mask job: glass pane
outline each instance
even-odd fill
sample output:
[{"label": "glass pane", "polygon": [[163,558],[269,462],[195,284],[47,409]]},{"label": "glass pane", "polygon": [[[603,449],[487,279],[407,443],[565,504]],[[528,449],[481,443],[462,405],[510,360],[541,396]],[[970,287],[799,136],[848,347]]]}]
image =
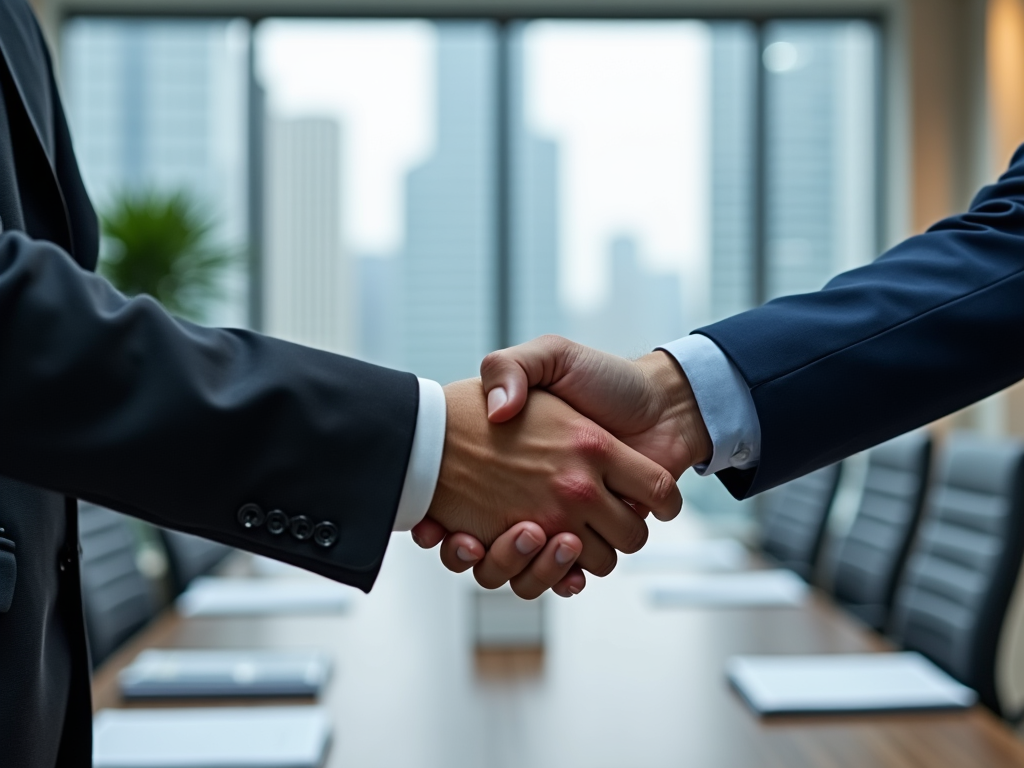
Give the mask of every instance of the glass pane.
[{"label": "glass pane", "polygon": [[271,20],[258,26],[255,40],[259,78],[266,90],[268,109],[266,243],[267,329],[274,334],[408,370],[444,382],[477,374],[480,358],[494,346],[495,35],[490,23],[432,23],[421,21],[307,21]]},{"label": "glass pane", "polygon": [[876,28],[865,22],[788,21],[769,24],[763,60],[766,71],[767,212],[766,275],[768,297],[817,290],[834,274],[867,262],[876,255],[876,115]]},{"label": "glass pane", "polygon": [[[241,22],[96,19],[80,18],[69,21],[64,28],[62,54],[62,85],[78,158],[89,193],[101,215],[123,191],[184,192],[216,220],[215,239],[241,256],[246,238],[246,65],[248,26]],[[220,301],[211,307],[205,319],[216,324],[243,324],[246,314],[244,263],[240,258],[238,267],[226,276]]]},{"label": "glass pane", "polygon": [[513,335],[516,342],[547,332],[557,332],[619,354],[636,354],[677,336],[709,317],[708,285],[709,217],[709,161],[711,33],[707,24],[695,22],[578,22],[541,21],[525,24],[517,35],[514,90]]}]

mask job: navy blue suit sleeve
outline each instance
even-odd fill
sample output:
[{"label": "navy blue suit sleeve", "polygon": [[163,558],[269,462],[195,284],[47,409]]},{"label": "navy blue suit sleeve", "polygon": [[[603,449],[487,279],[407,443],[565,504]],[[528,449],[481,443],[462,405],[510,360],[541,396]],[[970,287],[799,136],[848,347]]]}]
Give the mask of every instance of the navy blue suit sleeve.
[{"label": "navy blue suit sleeve", "polygon": [[696,331],[711,338],[733,361],[750,387],[761,425],[761,463],[751,471],[726,470],[717,475],[737,498],[748,497],[894,437],[984,398],[1024,378],[1024,146],[998,182],[983,189],[965,214],[945,219],[921,235],[906,240],[869,265],[837,276],[819,292],[786,297]]}]

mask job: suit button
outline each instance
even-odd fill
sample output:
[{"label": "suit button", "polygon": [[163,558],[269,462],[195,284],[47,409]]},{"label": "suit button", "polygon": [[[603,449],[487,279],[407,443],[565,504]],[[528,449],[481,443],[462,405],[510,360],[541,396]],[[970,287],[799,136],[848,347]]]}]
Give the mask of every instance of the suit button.
[{"label": "suit button", "polygon": [[268,531],[274,535],[279,535],[289,528],[290,521],[289,517],[281,510],[273,510],[267,514],[266,522]]},{"label": "suit button", "polygon": [[238,511],[237,518],[240,524],[247,529],[252,529],[260,527],[264,523],[265,515],[262,509],[257,504],[245,504]]},{"label": "suit button", "polygon": [[307,517],[302,514],[291,519],[290,524],[290,529],[292,536],[299,540],[303,541],[309,539],[313,534],[314,527],[312,521]]},{"label": "suit button", "polygon": [[314,528],[313,536],[315,543],[322,547],[330,547],[337,541],[338,535],[338,529],[332,522],[321,522]]}]

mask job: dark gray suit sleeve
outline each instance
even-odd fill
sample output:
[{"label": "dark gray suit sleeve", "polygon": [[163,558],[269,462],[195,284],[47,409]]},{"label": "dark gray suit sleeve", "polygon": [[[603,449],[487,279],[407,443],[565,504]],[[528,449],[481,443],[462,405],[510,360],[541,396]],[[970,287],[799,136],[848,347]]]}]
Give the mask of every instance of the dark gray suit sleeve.
[{"label": "dark gray suit sleeve", "polygon": [[[396,512],[414,432],[418,403],[416,377],[244,331],[203,328],[172,318],[150,298],[126,299],[101,278],[83,270],[58,247],[11,232],[0,235],[0,474],[94,502],[167,526],[280,559],[367,590],[378,572]],[[249,503],[337,526],[337,541],[328,548],[286,533],[272,534],[266,525],[247,529],[238,522],[238,509]]]}]

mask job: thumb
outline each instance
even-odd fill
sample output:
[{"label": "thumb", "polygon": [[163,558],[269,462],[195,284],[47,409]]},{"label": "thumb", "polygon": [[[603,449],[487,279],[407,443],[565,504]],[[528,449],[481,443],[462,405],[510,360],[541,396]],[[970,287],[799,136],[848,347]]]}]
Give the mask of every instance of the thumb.
[{"label": "thumb", "polygon": [[573,356],[580,345],[558,336],[546,335],[514,347],[494,352],[486,356],[482,362],[480,370],[483,388],[488,400],[488,418],[493,423],[505,422],[517,415],[525,405],[529,389],[535,387],[549,387],[556,383],[571,369]]}]

